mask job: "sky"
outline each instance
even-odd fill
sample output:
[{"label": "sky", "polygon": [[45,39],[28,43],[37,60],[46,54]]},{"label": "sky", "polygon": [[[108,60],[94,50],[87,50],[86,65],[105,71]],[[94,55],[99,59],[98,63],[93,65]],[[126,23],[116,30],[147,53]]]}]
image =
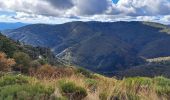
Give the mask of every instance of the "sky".
[{"label": "sky", "polygon": [[170,0],[0,0],[0,22],[14,22],[35,23],[43,23],[58,24],[73,21],[100,21],[104,22],[125,21],[149,21],[161,23],[166,24],[170,24]]}]

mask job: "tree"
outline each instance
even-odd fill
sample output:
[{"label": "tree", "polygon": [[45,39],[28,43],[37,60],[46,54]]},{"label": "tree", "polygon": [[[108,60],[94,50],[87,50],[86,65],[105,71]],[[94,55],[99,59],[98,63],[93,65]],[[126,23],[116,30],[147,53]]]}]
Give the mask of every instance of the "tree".
[{"label": "tree", "polygon": [[17,66],[16,67],[20,69],[21,72],[23,72],[27,73],[29,69],[30,65],[31,59],[29,55],[23,52],[17,52],[15,53],[14,53],[13,57],[15,60],[17,64],[16,63]]},{"label": "tree", "polygon": [[33,60],[35,61],[31,61],[30,64],[31,67],[36,69],[41,66],[41,65],[38,60]]},{"label": "tree", "polygon": [[11,58],[8,59],[5,53],[0,52],[0,71],[6,72],[11,71],[13,65],[14,66],[16,64],[14,60],[15,59],[9,59]]},{"label": "tree", "polygon": [[1,33],[0,36],[0,51],[4,52],[4,54],[5,52],[8,57],[12,57],[14,53],[17,49],[17,46],[16,48],[17,44],[9,39],[7,39],[4,35],[3,37]]}]

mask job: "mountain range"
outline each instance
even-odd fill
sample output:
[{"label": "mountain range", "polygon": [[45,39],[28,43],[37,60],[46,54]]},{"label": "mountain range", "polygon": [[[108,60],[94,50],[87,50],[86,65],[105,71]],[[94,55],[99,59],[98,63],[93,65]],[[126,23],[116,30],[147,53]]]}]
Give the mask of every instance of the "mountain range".
[{"label": "mountain range", "polygon": [[[170,56],[170,45],[169,47],[170,41],[170,30],[168,26],[156,23],[148,22],[69,22],[69,23],[54,25],[41,24],[37,24],[27,25],[16,29],[10,30],[2,31],[3,34],[12,39],[16,41],[19,41],[23,43],[35,46],[47,47],[51,49],[55,54],[55,56],[66,61],[67,62],[74,65],[83,67],[96,72],[103,73],[110,73],[129,69],[135,66],[139,66],[147,64],[146,59],[161,57],[165,57]],[[125,71],[128,72],[130,71]]]},{"label": "mountain range", "polygon": [[3,30],[14,29],[25,26],[26,25],[27,25],[29,24],[17,22],[18,23],[10,23],[4,22],[0,22],[0,30],[2,31]]}]

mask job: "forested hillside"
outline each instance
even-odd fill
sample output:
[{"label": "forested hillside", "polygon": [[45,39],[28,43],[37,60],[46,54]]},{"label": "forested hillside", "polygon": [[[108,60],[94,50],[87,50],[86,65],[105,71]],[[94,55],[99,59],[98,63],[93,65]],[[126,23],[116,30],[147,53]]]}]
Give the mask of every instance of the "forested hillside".
[{"label": "forested hillside", "polygon": [[3,32],[4,35],[17,41],[35,46],[39,46],[51,48],[51,50],[55,53],[56,57],[68,62],[71,64],[89,69],[90,70],[101,73],[111,73],[115,71],[120,71],[128,69],[134,66],[138,66],[142,64],[146,64],[145,59],[170,56],[170,45],[169,47],[170,42],[169,27],[161,24],[148,22],[72,22],[68,23],[56,25],[38,24],[30,25],[16,29],[7,32]]},{"label": "forested hillside", "polygon": [[[138,77],[118,79],[110,77],[110,78],[94,73],[85,69],[73,66],[64,66],[63,63],[50,63],[57,60],[52,60],[49,58],[53,55],[48,49],[39,47],[34,47],[22,44],[13,41],[9,39],[4,36],[0,35],[0,44],[1,42],[0,49],[0,99],[5,100],[146,100],[144,99],[151,100],[170,100],[170,79],[158,75],[161,74],[154,74],[153,78],[143,77]],[[139,74],[134,75],[136,76],[143,76],[138,72],[142,72],[142,70],[137,70],[131,72],[126,76],[131,76],[131,74],[135,72]],[[155,71],[159,71],[162,73],[167,74],[161,70],[161,66]],[[147,66],[143,66],[144,70],[147,70]],[[152,68],[156,68],[157,64]],[[122,74],[119,73],[120,77]],[[153,71],[152,69],[148,71]]]}]

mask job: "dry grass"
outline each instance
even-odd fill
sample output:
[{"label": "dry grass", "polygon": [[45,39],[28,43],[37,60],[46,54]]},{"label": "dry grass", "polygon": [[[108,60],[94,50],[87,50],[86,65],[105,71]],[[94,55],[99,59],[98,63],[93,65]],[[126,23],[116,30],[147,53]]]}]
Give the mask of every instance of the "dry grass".
[{"label": "dry grass", "polygon": [[[168,90],[163,90],[166,88],[160,87],[164,89],[161,90],[162,93],[158,93],[158,91],[157,86],[158,88],[157,82],[154,81],[154,79],[141,77],[132,78],[128,78],[121,80],[117,80],[114,78],[109,78],[99,75],[94,75],[95,77],[91,80],[95,80],[97,83],[95,87],[90,88],[86,82],[87,78],[83,76],[79,75],[71,75],[73,76],[61,78],[50,81],[48,80],[42,80],[47,82],[43,82],[45,83],[53,85],[55,84],[55,87],[59,87],[54,83],[58,83],[59,80],[66,80],[66,81],[75,83],[77,85],[82,87],[86,89],[88,94],[86,98],[83,99],[86,100],[126,100],[165,100],[169,100],[170,98],[170,90],[169,92],[170,85],[164,86],[168,88],[167,89]],[[166,80],[168,80],[167,78]]]},{"label": "dry grass", "polygon": [[[36,84],[43,85],[43,88],[46,88],[51,87],[53,91],[53,94],[52,92],[51,96],[59,98],[59,100],[67,100],[66,96],[65,98],[60,88],[59,82],[62,80],[65,80],[65,82],[69,82],[73,83],[77,86],[83,88],[87,92],[87,96],[82,100],[170,100],[170,80],[166,78],[162,77],[149,78],[143,77],[126,78],[122,80],[118,80],[114,78],[110,78],[102,76],[102,75],[95,74],[91,75],[94,76],[91,78],[87,77],[84,75],[80,73],[76,73],[75,70],[73,73],[69,75],[65,75],[65,73],[64,73],[58,77],[52,78],[38,78],[32,77],[28,78],[29,80],[28,79],[30,85],[35,86]],[[46,100],[51,100],[49,99],[43,99]],[[65,72],[65,71],[66,70],[62,71]]]}]

